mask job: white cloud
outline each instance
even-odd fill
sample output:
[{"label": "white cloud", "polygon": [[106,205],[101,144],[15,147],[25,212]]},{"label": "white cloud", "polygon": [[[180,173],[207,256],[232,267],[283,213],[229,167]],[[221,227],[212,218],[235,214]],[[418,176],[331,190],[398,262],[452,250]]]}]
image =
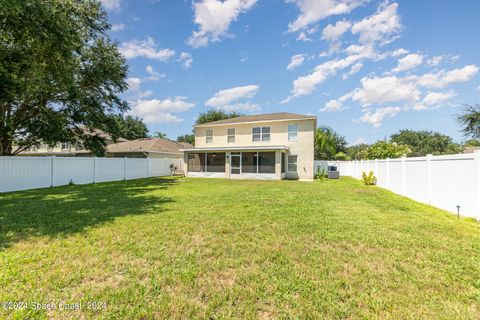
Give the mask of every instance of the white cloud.
[{"label": "white cloud", "polygon": [[392,57],[396,57],[405,55],[409,53],[409,51],[403,48],[399,48],[401,49],[394,50],[391,54]]},{"label": "white cloud", "polygon": [[356,62],[360,59],[360,55],[352,55],[342,59],[332,60],[328,61],[317,66],[310,74],[303,76],[297,78],[293,83],[294,88],[291,93],[291,96],[284,100],[282,103],[288,103],[292,98],[304,95],[311,94],[315,89],[317,85],[325,81],[329,77],[336,74],[340,70],[344,69],[350,66]]},{"label": "white cloud", "polygon": [[478,73],[479,69],[476,65],[468,65],[462,68],[457,68],[449,71],[445,70],[441,70],[436,73],[430,73],[419,76],[412,76],[407,79],[416,82],[419,86],[427,88],[442,88],[447,86],[451,84],[465,82],[469,81]]},{"label": "white cloud", "polygon": [[177,113],[186,111],[194,107],[194,104],[186,101],[187,97],[178,96],[174,98],[167,98],[163,100],[156,99],[146,100],[140,99],[133,103],[133,106],[129,113],[132,115],[142,118],[144,122],[148,124],[159,123],[177,123],[183,121],[182,119],[172,113]]},{"label": "white cloud", "polygon": [[360,137],[359,137],[351,144],[349,145],[352,146],[358,145],[362,144],[366,144],[367,143],[365,139],[366,138]]},{"label": "white cloud", "polygon": [[353,121],[356,123],[368,123],[374,126],[374,128],[379,128],[382,124],[383,119],[386,117],[394,117],[397,113],[401,111],[401,107],[391,107],[393,106],[388,107],[380,108],[374,111],[369,111],[364,113],[359,119]]},{"label": "white cloud", "polygon": [[445,58],[445,56],[433,56],[427,60],[427,64],[431,66],[438,66]]},{"label": "white cloud", "polygon": [[167,60],[175,55],[175,51],[167,48],[165,49],[157,49],[156,44],[153,38],[149,37],[143,41],[135,40],[129,41],[121,44],[120,51],[126,59],[131,59],[141,57],[163,61]]},{"label": "white cloud", "polygon": [[352,24],[350,21],[342,20],[338,22],[334,25],[330,24],[325,27],[322,32],[322,39],[331,42],[335,42],[339,40],[343,34],[349,30]]},{"label": "white cloud", "polygon": [[353,24],[351,31],[354,34],[359,34],[359,41],[362,43],[379,42],[382,44],[388,43],[396,39],[396,35],[401,32],[402,28],[399,15],[397,14],[398,4],[396,3],[389,4],[388,2],[384,2],[379,7],[376,13],[360,21]]},{"label": "white cloud", "polygon": [[363,67],[363,64],[361,63],[357,63],[351,67],[350,71],[344,74],[343,73],[342,79],[345,80],[359,72]]},{"label": "white cloud", "polygon": [[414,106],[415,111],[416,110],[427,109],[432,106],[436,106],[437,105],[445,102],[456,96],[456,93],[453,91],[449,91],[447,92],[429,92],[423,99],[421,103]]},{"label": "white cloud", "polygon": [[287,3],[293,3],[297,5],[300,10],[300,14],[295,21],[289,24],[289,32],[294,32],[302,30],[315,23],[330,16],[350,13],[352,10],[366,2],[365,0],[286,0]]},{"label": "white cloud", "polygon": [[187,69],[188,69],[192,66],[193,62],[193,59],[191,54],[186,52],[182,52],[178,60],[182,64],[182,68]]},{"label": "white cloud", "polygon": [[195,15],[195,23],[199,25],[198,31],[193,31],[192,35],[187,41],[188,44],[195,48],[202,47],[208,45],[209,41],[218,41],[223,37],[228,36],[228,30],[231,23],[237,19],[240,14],[250,10],[257,1],[258,0],[202,0],[193,4]]},{"label": "white cloud", "polygon": [[331,112],[338,111],[344,108],[341,102],[337,100],[331,100],[327,102],[324,107],[319,110],[319,112]]},{"label": "white cloud", "polygon": [[291,57],[291,60],[288,66],[287,65],[287,70],[291,71],[298,67],[302,65],[305,60],[307,56],[306,54],[298,54]]},{"label": "white cloud", "polygon": [[140,86],[142,82],[143,81],[139,78],[135,77],[131,77],[127,79],[126,80],[126,81],[128,85],[128,89],[134,91],[139,90]]},{"label": "white cloud", "polygon": [[122,23],[117,23],[119,24],[112,24],[111,29],[111,31],[115,32],[124,30],[126,29],[126,25]]},{"label": "white cloud", "polygon": [[245,86],[241,86],[228,89],[221,90],[217,92],[214,96],[205,102],[205,105],[228,111],[236,111],[240,110],[251,111],[258,109],[258,105],[248,102],[244,102],[244,100],[252,98],[257,94],[259,90],[259,86],[255,85],[249,85]]},{"label": "white cloud", "polygon": [[477,91],[480,91],[480,86],[478,86],[477,89]]},{"label": "white cloud", "polygon": [[101,3],[105,9],[110,10],[120,10],[121,8],[122,1],[120,0],[100,0]]},{"label": "white cloud", "polygon": [[408,54],[408,55],[398,60],[398,66],[391,70],[394,72],[401,72],[409,70],[415,68],[423,63],[423,55],[417,54]]},{"label": "white cloud", "polygon": [[148,77],[147,79],[152,81],[156,81],[160,79],[160,78],[164,78],[167,76],[163,73],[160,73],[154,70],[152,66],[151,65],[147,65],[145,69],[145,70],[149,76]]}]

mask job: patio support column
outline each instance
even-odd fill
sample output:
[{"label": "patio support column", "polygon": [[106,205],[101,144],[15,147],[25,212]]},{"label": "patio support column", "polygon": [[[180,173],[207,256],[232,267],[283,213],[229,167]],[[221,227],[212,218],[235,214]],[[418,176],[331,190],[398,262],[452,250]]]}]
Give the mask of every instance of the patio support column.
[{"label": "patio support column", "polygon": [[281,162],[282,152],[278,150],[276,151],[275,152],[275,179],[280,180],[281,180]]},{"label": "patio support column", "polygon": [[227,151],[225,157],[225,176],[227,179],[231,179],[230,178],[231,171],[230,166],[231,152]]}]

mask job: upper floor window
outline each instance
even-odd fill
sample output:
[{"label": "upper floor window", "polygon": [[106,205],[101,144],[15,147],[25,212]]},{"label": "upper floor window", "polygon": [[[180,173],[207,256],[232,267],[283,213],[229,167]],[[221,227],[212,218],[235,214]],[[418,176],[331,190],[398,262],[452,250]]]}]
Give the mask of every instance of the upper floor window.
[{"label": "upper floor window", "polygon": [[264,141],[270,141],[270,128],[269,126],[265,126],[263,127],[253,127],[252,130],[252,140],[253,142]]},{"label": "upper floor window", "polygon": [[70,142],[62,142],[61,145],[61,149],[64,150],[70,150]]},{"label": "upper floor window", "polygon": [[213,141],[213,129],[207,129],[206,132],[206,143],[212,143]]},{"label": "upper floor window", "polygon": [[298,125],[296,124],[289,124],[288,127],[288,141],[297,141],[298,139]]},{"label": "upper floor window", "polygon": [[228,128],[227,131],[227,142],[232,143],[230,142],[235,142],[235,128]]}]

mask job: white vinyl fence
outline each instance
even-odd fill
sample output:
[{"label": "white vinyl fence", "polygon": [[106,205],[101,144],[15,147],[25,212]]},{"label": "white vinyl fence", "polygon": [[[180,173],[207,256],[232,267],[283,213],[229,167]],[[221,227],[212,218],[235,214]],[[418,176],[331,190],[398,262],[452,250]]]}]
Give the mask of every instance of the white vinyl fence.
[{"label": "white vinyl fence", "polygon": [[[329,165],[337,165],[340,175],[361,178],[362,172],[373,171],[377,179],[377,185],[420,202],[428,204],[457,214],[457,206],[460,206],[460,214],[464,216],[473,217],[480,221],[480,150],[475,153],[439,156],[432,156],[394,159],[361,161],[336,161],[328,162]],[[324,165],[318,161],[317,165]]]},{"label": "white vinyl fence", "polygon": [[77,184],[84,184],[100,182],[126,180],[159,176],[166,176],[171,174],[170,165],[174,164],[178,169],[182,169],[182,162],[179,158],[174,160],[166,159],[138,158],[110,158],[82,157],[18,157],[0,157],[0,192],[4,192],[48,187],[55,186],[66,185],[71,182]]}]

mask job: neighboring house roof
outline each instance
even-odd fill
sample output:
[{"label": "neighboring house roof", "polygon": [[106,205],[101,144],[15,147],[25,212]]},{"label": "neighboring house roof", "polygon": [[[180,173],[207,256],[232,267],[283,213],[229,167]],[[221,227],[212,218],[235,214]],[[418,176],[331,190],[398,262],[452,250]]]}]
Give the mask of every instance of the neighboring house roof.
[{"label": "neighboring house roof", "polygon": [[318,119],[314,116],[289,113],[282,112],[284,113],[275,113],[254,115],[237,117],[221,120],[211,122],[197,125],[195,127],[207,126],[220,125],[233,124],[255,122],[282,121],[293,120],[299,120],[310,119],[314,120]]},{"label": "neighboring house roof", "polygon": [[187,143],[182,142],[178,142],[159,138],[145,138],[113,144],[107,146],[107,153],[143,153],[147,152],[150,153],[180,153],[179,149],[188,148],[193,148],[193,146]]},{"label": "neighboring house roof", "polygon": [[474,151],[479,150],[480,150],[480,147],[464,147],[463,153],[474,153]]}]

